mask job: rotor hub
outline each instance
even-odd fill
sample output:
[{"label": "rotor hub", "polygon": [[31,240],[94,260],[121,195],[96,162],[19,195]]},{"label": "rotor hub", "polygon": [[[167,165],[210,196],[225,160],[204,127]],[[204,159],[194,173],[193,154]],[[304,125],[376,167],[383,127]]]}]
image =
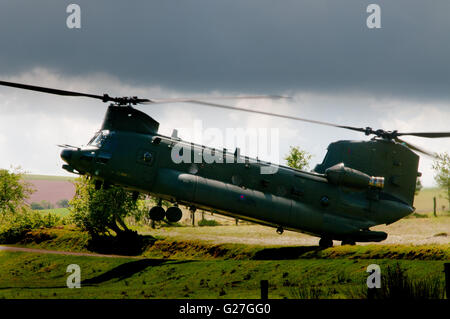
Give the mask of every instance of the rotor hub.
[{"label": "rotor hub", "polygon": [[397,130],[391,131],[386,131],[382,129],[374,130],[372,128],[368,127],[366,127],[364,131],[364,132],[366,136],[371,135],[375,135],[378,137],[388,140],[393,140],[398,137],[398,132]]}]

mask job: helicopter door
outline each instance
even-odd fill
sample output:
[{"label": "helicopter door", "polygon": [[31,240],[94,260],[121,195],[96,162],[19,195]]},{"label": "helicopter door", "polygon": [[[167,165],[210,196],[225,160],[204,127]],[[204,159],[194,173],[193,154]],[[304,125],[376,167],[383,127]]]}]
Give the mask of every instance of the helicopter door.
[{"label": "helicopter door", "polygon": [[156,174],[156,165],[157,153],[155,150],[146,148],[145,147],[139,149],[137,153],[137,163],[141,165],[137,165],[137,172],[136,172],[141,179],[144,183],[144,186],[150,186],[153,182],[155,178]]}]

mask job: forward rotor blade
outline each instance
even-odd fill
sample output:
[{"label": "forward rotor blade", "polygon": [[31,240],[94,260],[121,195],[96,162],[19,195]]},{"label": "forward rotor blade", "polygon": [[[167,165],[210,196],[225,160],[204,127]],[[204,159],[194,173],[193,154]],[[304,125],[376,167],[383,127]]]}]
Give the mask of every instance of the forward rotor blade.
[{"label": "forward rotor blade", "polygon": [[405,144],[407,147],[413,150],[431,157],[436,159],[437,157],[438,156],[434,153],[430,153],[430,152],[416,146],[407,142],[396,137],[395,140],[396,141],[399,143]]},{"label": "forward rotor blade", "polygon": [[417,133],[397,133],[397,136],[404,136],[406,135],[415,136],[429,138],[439,138],[450,137],[450,132],[421,132]]},{"label": "forward rotor blade", "polygon": [[8,82],[4,81],[0,81],[0,85],[29,90],[40,92],[65,96],[80,96],[94,98],[103,100],[104,96],[90,94],[78,92],[62,90],[44,87],[30,85],[18,83]]},{"label": "forward rotor blade", "polygon": [[139,99],[136,97],[111,97],[107,94],[99,95],[90,94],[79,92],[63,90],[45,87],[36,86],[25,84],[4,81],[0,81],[0,85],[34,91],[63,96],[67,96],[86,97],[98,99],[104,102],[115,102],[121,104],[125,104],[129,103],[134,104],[149,102],[151,101],[147,99]]},{"label": "forward rotor blade", "polygon": [[215,100],[230,99],[234,100],[247,99],[291,99],[291,97],[274,95],[258,95],[254,96],[227,96],[209,97],[205,96],[205,97],[180,98],[155,99],[151,99],[150,101],[142,103],[143,104],[154,104],[173,103],[180,102],[191,103],[195,103],[202,100]]},{"label": "forward rotor blade", "polygon": [[242,111],[250,113],[253,113],[282,118],[296,120],[311,123],[329,126],[334,127],[347,129],[362,132],[366,132],[366,129],[362,128],[358,128],[349,126],[343,126],[321,121],[311,120],[303,118],[292,116],[274,113],[249,109],[231,106],[220,104],[208,102],[197,100],[185,100],[183,102],[203,105],[232,110]]}]

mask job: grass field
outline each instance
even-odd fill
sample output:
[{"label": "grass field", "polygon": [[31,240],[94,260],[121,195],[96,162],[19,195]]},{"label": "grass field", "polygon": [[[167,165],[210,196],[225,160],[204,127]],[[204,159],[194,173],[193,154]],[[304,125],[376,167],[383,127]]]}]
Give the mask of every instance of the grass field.
[{"label": "grass field", "polygon": [[[285,231],[280,237],[273,228],[256,225],[241,225],[239,226],[193,227],[164,227],[154,230],[148,228],[139,230],[145,234],[150,234],[162,237],[169,237],[181,240],[200,240],[212,243],[234,243],[258,245],[317,245],[319,238],[295,232]],[[450,244],[450,216],[448,217],[413,218],[403,219],[390,225],[381,225],[373,228],[373,230],[384,231],[388,233],[388,238],[384,241],[376,244],[384,245],[389,244],[402,244],[406,245],[429,244]],[[368,245],[363,242],[358,245]],[[335,245],[340,244],[336,240]]]},{"label": "grass field", "polygon": [[61,217],[65,217],[69,216],[70,212],[68,208],[53,208],[55,209],[50,209],[38,210],[43,214],[47,214],[49,213],[54,214]]},{"label": "grass field", "polygon": [[[251,298],[256,299],[260,297],[259,284],[262,279],[269,280],[269,298],[296,298],[305,286],[314,287],[320,291],[319,297],[340,298],[364,297],[364,287],[367,276],[366,269],[369,264],[378,263],[383,270],[388,265],[394,265],[394,261],[388,260],[309,259],[256,261],[252,260],[186,260],[110,258],[46,255],[12,252],[0,252],[0,298],[178,298],[200,298],[204,299],[217,298]],[[442,273],[443,261],[423,261],[419,262],[403,260],[399,264],[407,269],[410,276],[419,278]],[[70,289],[66,287],[67,274],[66,269],[69,264],[76,264],[80,266],[83,283],[81,289]]]},{"label": "grass field", "polygon": [[[297,258],[327,258],[331,257],[375,259],[383,258],[404,259],[435,260],[443,260],[450,259],[450,243],[442,244],[412,245],[398,244],[383,244],[371,243],[366,245],[346,246],[338,246],[324,250],[319,249],[317,245],[301,245],[294,243],[289,244],[262,240],[255,243],[242,243],[246,235],[251,236],[258,226],[223,226],[219,227],[179,227],[175,229],[185,229],[182,236],[180,233],[169,235],[156,231],[152,236],[146,235],[152,238],[152,244],[147,244],[137,257],[188,259],[224,259]],[[86,252],[100,252],[89,247],[89,237],[87,233],[80,231],[71,225],[49,229],[40,229],[28,232],[22,241],[17,243],[17,246],[65,251]],[[227,240],[203,240],[205,235],[220,237],[220,233],[228,235],[235,234]],[[230,240],[230,238],[240,238],[240,240]]]},{"label": "grass field", "polygon": [[[382,271],[398,262],[411,278],[423,279],[431,276],[443,283],[443,263],[450,257],[450,245],[412,247],[408,246],[344,246],[322,250],[312,247],[270,247],[233,244],[214,245],[200,242],[160,239],[136,258],[113,258],[61,255],[0,251],[0,298],[187,298],[260,298],[259,284],[261,279],[269,280],[269,298],[304,298],[313,290],[315,298],[365,298],[366,267],[371,264],[379,264]],[[75,247],[82,248],[87,242],[87,237],[72,229],[55,229],[46,231],[57,236],[53,238],[35,234],[39,241],[26,245],[54,249]],[[66,287],[67,274],[66,269],[69,264],[77,264],[81,267],[82,289],[70,289]]]},{"label": "grass field", "polygon": [[[137,228],[140,234],[152,239],[152,243],[144,247],[141,253],[127,257],[110,257],[62,255],[31,252],[0,251],[0,298],[226,298],[260,298],[260,280],[265,279],[269,281],[269,298],[310,298],[312,293],[315,298],[365,298],[366,269],[369,264],[381,265],[382,272],[398,262],[411,278],[423,279],[433,275],[441,284],[444,279],[443,264],[450,259],[450,215],[439,208],[446,203],[439,189],[424,189],[415,200],[416,211],[428,218],[409,217],[390,225],[376,226],[374,230],[386,231],[389,235],[386,241],[379,243],[360,244],[356,246],[341,246],[335,241],[335,247],[323,250],[317,247],[318,238],[286,230],[281,237],[272,228],[249,224],[233,225],[234,219],[220,220],[223,226],[207,227],[160,227],[154,230],[146,226]],[[88,234],[79,231],[73,225],[47,229],[39,229],[28,233],[16,246],[61,251],[106,253],[92,246]],[[66,287],[67,269],[68,264],[77,264],[81,267],[82,289],[70,289]],[[42,214],[51,213],[64,217],[69,214],[68,209],[41,210]],[[432,199],[435,195],[438,199],[438,218],[432,217]],[[31,176],[36,179],[49,180],[47,176]],[[115,246],[111,245],[112,252],[105,252],[114,254]],[[61,180],[59,176],[53,180]],[[198,213],[196,219],[200,220]]]},{"label": "grass field", "polygon": [[[366,267],[371,264],[379,264],[382,271],[398,262],[411,278],[422,279],[437,276],[439,282],[444,282],[443,263],[450,259],[450,244],[419,245],[386,245],[338,246],[323,250],[315,246],[261,245],[234,243],[217,243],[199,240],[196,236],[226,234],[241,238],[241,231],[251,236],[253,226],[223,226],[219,227],[178,227],[173,229],[183,229],[185,235],[189,233],[196,235],[184,240],[176,236],[157,236],[154,243],[146,247],[140,255],[123,258],[111,258],[0,251],[0,298],[256,298],[260,297],[259,283],[261,279],[269,280],[269,298],[295,298],[309,296],[312,290],[316,298],[365,298]],[[88,252],[89,235],[76,230],[72,225],[53,229],[37,230],[30,233],[19,245],[29,247],[71,251]],[[68,264],[77,264],[82,268],[82,289],[66,289],[67,269]]]},{"label": "grass field", "polygon": [[[449,204],[446,198],[446,194],[445,190],[437,188],[426,188],[421,190],[415,198],[414,203],[414,207],[416,208],[416,212],[422,213],[425,212],[433,212],[433,197],[436,197],[437,207],[437,212],[442,214],[449,210]],[[444,205],[446,209],[442,209]]]}]

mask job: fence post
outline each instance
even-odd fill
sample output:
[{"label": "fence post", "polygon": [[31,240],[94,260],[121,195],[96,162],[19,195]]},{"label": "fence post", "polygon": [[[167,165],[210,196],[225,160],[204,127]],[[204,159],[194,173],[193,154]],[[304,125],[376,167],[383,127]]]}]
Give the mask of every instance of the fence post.
[{"label": "fence post", "polygon": [[436,205],[436,197],[433,197],[433,206],[434,204],[433,208],[434,206],[433,210],[434,216],[437,217],[437,213],[436,210],[437,212]]},{"label": "fence post", "polygon": [[446,295],[447,299],[449,299],[450,301],[450,263],[445,263],[444,265],[445,279]]},{"label": "fence post", "polygon": [[260,281],[261,293],[261,299],[268,299],[268,281],[266,280],[262,280]]}]

